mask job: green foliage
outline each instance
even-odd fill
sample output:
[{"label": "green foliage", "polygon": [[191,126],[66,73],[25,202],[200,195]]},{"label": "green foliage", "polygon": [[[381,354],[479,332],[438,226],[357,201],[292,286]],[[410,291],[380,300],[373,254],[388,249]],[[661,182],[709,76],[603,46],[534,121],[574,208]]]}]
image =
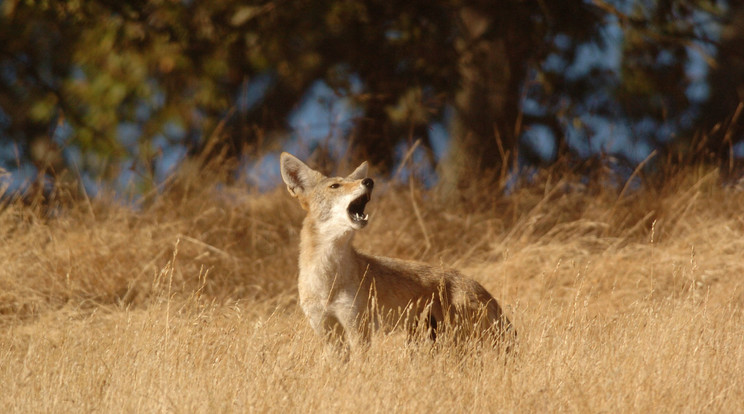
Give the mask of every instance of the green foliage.
[{"label": "green foliage", "polygon": [[[286,118],[315,80],[322,79],[341,94],[347,94],[363,114],[353,132],[355,149],[377,163],[391,165],[394,145],[404,139],[423,138],[426,145],[428,124],[441,118],[444,107],[455,108],[453,139],[464,141],[465,152],[480,157],[478,164],[498,167],[506,153],[516,154],[524,127],[538,123],[550,125],[560,141],[563,135],[561,120],[566,101],[602,91],[613,94],[629,117],[653,116],[660,120],[682,112],[688,107],[684,66],[691,44],[701,36],[696,19],[703,13],[716,17],[721,6],[713,0],[670,2],[635,1],[628,14],[601,0],[554,2],[503,0],[487,2],[472,0],[375,0],[255,1],[219,0],[210,2],[147,0],[124,2],[97,0],[64,2],[5,0],[0,6],[0,136],[20,144],[23,155],[32,159],[31,142],[50,139],[50,131],[66,120],[73,132],[56,144],[73,146],[111,161],[108,165],[137,154],[147,164],[157,137],[188,146],[193,153],[216,149],[207,140],[214,135],[233,154],[285,128]],[[548,70],[542,65],[546,58],[559,55],[571,62],[581,44],[599,41],[602,28],[613,17],[624,29],[621,81],[607,85],[608,75],[591,71],[579,79],[569,79],[563,70]],[[256,104],[236,110],[239,93],[261,75],[269,75],[268,89]],[[526,89],[540,87],[547,114],[525,116],[519,109]],[[137,127],[136,146],[121,129],[123,122]],[[352,95],[350,74],[361,80],[362,90]],[[168,124],[183,134],[169,133]]]}]

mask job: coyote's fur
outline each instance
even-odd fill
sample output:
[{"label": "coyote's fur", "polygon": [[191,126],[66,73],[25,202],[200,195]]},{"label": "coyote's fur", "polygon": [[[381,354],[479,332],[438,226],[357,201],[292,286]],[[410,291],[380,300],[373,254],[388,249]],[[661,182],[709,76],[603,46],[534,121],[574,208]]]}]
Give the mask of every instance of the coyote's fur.
[{"label": "coyote's fur", "polygon": [[355,231],[365,227],[369,217],[364,211],[375,182],[367,176],[367,162],[363,163],[347,177],[327,177],[286,152],[281,154],[281,175],[291,195],[296,197],[307,214],[301,230],[298,285],[300,304],[314,330],[320,335],[328,337],[334,332],[354,346],[367,342],[371,330],[400,326],[412,333],[419,327],[424,327],[434,339],[438,330],[444,329],[454,333],[456,338],[471,337],[496,343],[508,335],[515,335],[514,330],[495,299],[478,283],[463,276],[454,270],[431,266],[418,262],[366,255],[358,252],[351,246]]}]

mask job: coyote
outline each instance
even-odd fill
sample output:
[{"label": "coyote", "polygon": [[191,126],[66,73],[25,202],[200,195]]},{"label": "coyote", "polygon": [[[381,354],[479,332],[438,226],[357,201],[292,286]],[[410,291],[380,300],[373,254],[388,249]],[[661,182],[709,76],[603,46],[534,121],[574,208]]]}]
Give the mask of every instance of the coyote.
[{"label": "coyote", "polygon": [[281,174],[289,192],[307,213],[301,229],[298,285],[300,304],[316,333],[327,338],[333,337],[354,347],[367,343],[371,332],[381,328],[401,327],[411,335],[419,328],[434,340],[438,331],[452,329],[455,338],[476,338],[487,341],[495,345],[516,333],[495,299],[476,281],[466,278],[454,270],[431,266],[419,262],[367,255],[356,251],[352,246],[353,234],[367,225],[370,216],[364,212],[374,186],[374,181],[367,177],[368,166],[366,160],[347,177],[327,177],[309,167],[291,154],[284,152],[280,156]]}]

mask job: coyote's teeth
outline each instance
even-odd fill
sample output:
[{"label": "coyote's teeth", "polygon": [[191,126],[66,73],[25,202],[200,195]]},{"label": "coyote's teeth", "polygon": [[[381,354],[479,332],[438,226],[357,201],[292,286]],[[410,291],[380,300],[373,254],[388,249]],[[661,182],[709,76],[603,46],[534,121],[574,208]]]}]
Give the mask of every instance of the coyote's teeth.
[{"label": "coyote's teeth", "polygon": [[363,214],[356,212],[354,213],[353,214],[353,219],[356,221],[364,221],[368,220],[369,216],[368,214]]}]

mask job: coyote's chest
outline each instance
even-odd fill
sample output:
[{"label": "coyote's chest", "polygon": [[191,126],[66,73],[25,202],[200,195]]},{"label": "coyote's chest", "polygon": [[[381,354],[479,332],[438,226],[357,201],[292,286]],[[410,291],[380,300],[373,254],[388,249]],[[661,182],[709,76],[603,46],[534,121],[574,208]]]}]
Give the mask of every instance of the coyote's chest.
[{"label": "coyote's chest", "polygon": [[321,303],[328,305],[336,301],[339,296],[343,296],[347,292],[355,290],[358,286],[355,263],[351,255],[344,254],[335,256],[319,255],[312,257],[300,257],[300,270],[298,282],[298,288],[301,305],[308,302]]}]

